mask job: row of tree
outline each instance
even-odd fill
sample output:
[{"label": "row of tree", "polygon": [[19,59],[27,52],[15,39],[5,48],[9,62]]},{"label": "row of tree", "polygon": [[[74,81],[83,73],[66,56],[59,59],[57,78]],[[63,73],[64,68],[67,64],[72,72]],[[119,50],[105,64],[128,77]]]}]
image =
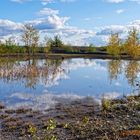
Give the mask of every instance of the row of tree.
[{"label": "row of tree", "polygon": [[107,52],[112,55],[116,56],[120,56],[121,55],[126,54],[134,58],[136,58],[140,56],[140,47],[139,34],[137,30],[135,29],[134,29],[130,31],[126,40],[124,41],[121,40],[118,33],[112,34],[111,35],[109,39],[109,43],[107,47]]},{"label": "row of tree", "polygon": [[30,55],[35,55],[33,54],[37,52],[39,53],[43,53],[48,52],[53,50],[53,48],[63,48],[64,46],[64,45],[59,36],[55,36],[52,40],[52,38],[49,38],[45,37],[44,40],[44,44],[43,46],[39,45],[39,37],[40,39],[39,31],[36,29],[30,24],[26,24],[25,26],[24,24],[23,30],[21,36],[21,40],[23,43],[22,47],[21,45],[20,47],[19,43],[15,43],[15,40],[11,37],[9,37],[6,41],[5,39],[5,43],[0,42],[0,54],[3,54],[8,53],[6,54],[13,53],[28,53]]},{"label": "row of tree", "polygon": [[[21,40],[24,44],[24,46],[19,46],[21,45],[17,44],[10,38],[6,40],[5,44],[1,43],[0,44],[0,53],[28,53],[29,55],[33,55],[36,53],[42,53],[51,52],[53,53],[58,52],[67,53],[65,52],[72,53],[92,53],[98,51],[98,52],[102,51],[102,46],[101,49],[99,49],[93,45],[89,45],[91,46],[85,48],[81,47],[72,47],[69,45],[64,45],[64,44],[58,35],[53,38],[54,39],[45,37],[44,39],[44,43],[43,47],[38,47],[39,45],[39,31],[36,29],[30,24],[26,24],[23,29],[21,37]],[[103,47],[104,50],[103,51],[106,51],[110,54],[118,57],[119,56],[125,54],[129,55],[134,58],[136,58],[140,56],[140,47],[139,34],[137,30],[135,29],[134,29],[130,31],[126,40],[124,41],[121,40],[118,33],[112,34],[111,35],[109,39],[109,42],[107,47]]]}]

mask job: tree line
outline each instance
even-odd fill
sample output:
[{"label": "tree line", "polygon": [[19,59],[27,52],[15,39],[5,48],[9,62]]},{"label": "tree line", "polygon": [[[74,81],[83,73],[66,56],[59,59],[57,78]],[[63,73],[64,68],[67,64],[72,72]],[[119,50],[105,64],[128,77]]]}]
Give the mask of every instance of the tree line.
[{"label": "tree line", "polygon": [[39,43],[39,37],[40,39],[39,31],[36,29],[30,24],[25,24],[21,36],[21,40],[23,44],[22,46],[15,42],[12,38],[8,38],[5,42],[5,43],[0,42],[0,54],[4,54],[19,53],[28,53],[29,55],[33,55],[36,53],[81,53],[90,53],[105,52],[116,57],[118,57],[122,55],[128,55],[134,58],[136,58],[140,56],[140,49],[139,32],[135,29],[130,30],[127,37],[125,41],[122,41],[118,33],[111,34],[108,45],[104,47],[95,47],[95,45],[91,44],[89,46],[85,47],[72,47],[71,45],[67,45],[63,43],[63,42],[59,36],[55,36],[54,38],[49,38],[46,36],[44,37],[43,46],[40,46]]}]

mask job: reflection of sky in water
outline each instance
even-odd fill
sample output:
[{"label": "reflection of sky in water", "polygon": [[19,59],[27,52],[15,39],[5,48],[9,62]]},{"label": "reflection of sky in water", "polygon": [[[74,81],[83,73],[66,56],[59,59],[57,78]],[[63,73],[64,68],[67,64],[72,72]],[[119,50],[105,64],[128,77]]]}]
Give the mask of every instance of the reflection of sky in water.
[{"label": "reflection of sky in water", "polygon": [[[24,106],[33,106],[36,108],[49,108],[47,107],[53,105],[58,102],[59,102],[61,98],[65,101],[71,99],[71,100],[76,99],[82,98],[86,96],[92,96],[98,98],[105,94],[106,94],[109,98],[111,94],[114,97],[122,96],[123,94],[127,94],[131,93],[133,89],[128,83],[128,81],[125,75],[126,70],[125,69],[125,64],[129,62],[123,61],[121,74],[119,74],[116,80],[110,80],[109,75],[108,66],[109,60],[105,60],[73,59],[69,60],[65,60],[60,63],[56,68],[56,69],[50,65],[45,67],[48,67],[49,74],[46,76],[48,80],[44,82],[45,77],[41,76],[42,72],[42,67],[46,64],[45,60],[39,60],[35,63],[40,70],[38,75],[36,84],[33,89],[26,86],[26,81],[24,77],[18,80],[8,81],[10,82],[5,82],[5,80],[3,77],[0,81],[0,100],[10,105],[15,107]],[[22,64],[26,65],[25,61],[24,63],[20,63],[20,65],[13,68],[19,70],[24,68]],[[47,71],[47,69],[43,70]]]}]

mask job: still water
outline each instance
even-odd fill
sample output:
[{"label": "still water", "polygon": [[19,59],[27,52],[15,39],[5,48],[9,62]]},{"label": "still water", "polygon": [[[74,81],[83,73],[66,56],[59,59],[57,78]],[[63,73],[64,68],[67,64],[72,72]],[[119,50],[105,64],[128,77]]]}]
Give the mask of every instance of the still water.
[{"label": "still water", "polygon": [[134,93],[138,93],[138,87],[136,86],[139,82],[140,78],[140,61],[135,61],[113,60],[80,59],[50,60],[51,59],[43,60],[34,59],[28,60],[20,60],[8,59],[2,58],[4,59],[0,59],[0,102],[3,102],[7,107],[12,108],[26,107],[30,107],[34,109],[47,109],[51,107],[55,106],[56,103],[63,102],[69,102],[74,100],[81,99],[88,96],[99,100],[103,97],[110,98],[117,98]]}]

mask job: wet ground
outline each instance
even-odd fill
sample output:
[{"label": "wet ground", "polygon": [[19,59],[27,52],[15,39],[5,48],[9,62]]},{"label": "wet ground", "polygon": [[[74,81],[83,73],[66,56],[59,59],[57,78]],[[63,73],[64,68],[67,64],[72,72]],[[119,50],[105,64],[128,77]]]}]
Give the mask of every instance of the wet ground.
[{"label": "wet ground", "polygon": [[122,99],[116,99],[112,100],[102,99],[102,105],[100,105],[95,101],[91,98],[87,98],[80,100],[73,101],[70,103],[60,104],[60,103],[55,106],[55,108],[51,108],[42,112],[24,108],[13,110],[6,109],[6,107],[1,104],[0,108],[1,140],[60,140],[140,140],[140,96],[129,96]]}]

